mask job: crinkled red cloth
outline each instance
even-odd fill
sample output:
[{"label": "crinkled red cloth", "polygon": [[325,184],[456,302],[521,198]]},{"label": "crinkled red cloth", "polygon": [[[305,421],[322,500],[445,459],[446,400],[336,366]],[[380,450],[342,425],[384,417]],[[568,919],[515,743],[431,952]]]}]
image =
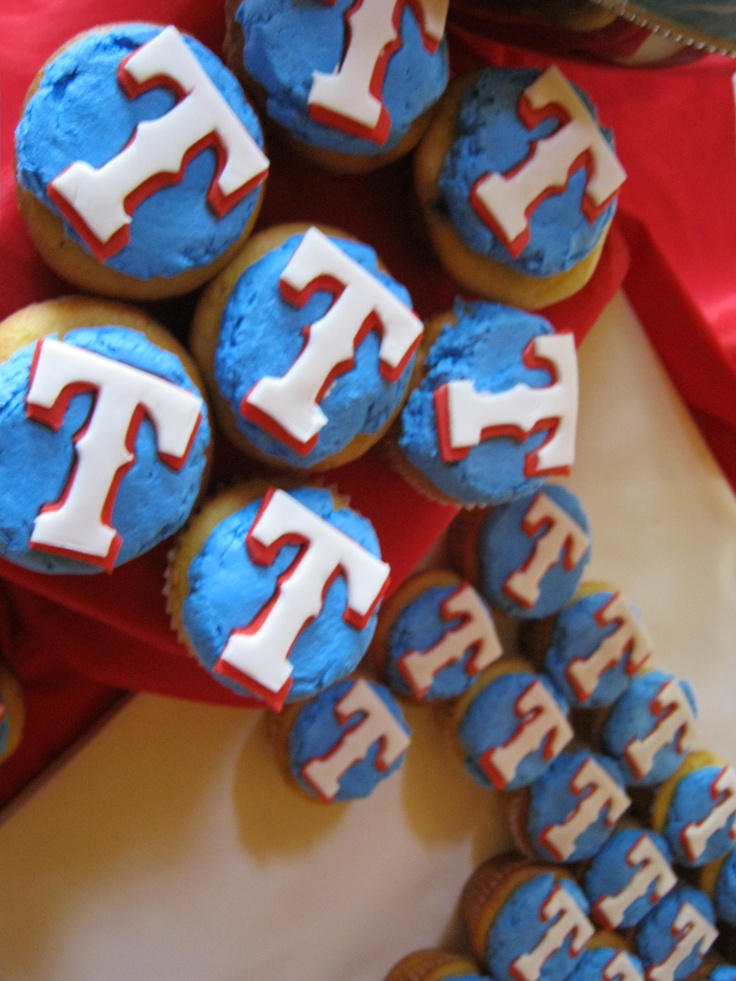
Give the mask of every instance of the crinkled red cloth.
[{"label": "crinkled red cloth", "polygon": [[[583,337],[624,278],[629,258],[619,228],[630,232],[635,248],[655,257],[652,283],[629,280],[653,307],[648,323],[688,402],[695,407],[727,473],[736,476],[731,451],[736,423],[736,403],[728,344],[730,270],[736,253],[733,178],[733,129],[729,61],[708,59],[683,69],[630,71],[582,62],[563,62],[563,71],[593,94],[605,123],[615,128],[620,154],[631,175],[623,200],[627,215],[610,236],[598,273],[583,293],[547,312],[555,325]],[[0,803],[9,799],[78,736],[124,690],[143,690],[230,704],[236,699],[189,659],[169,628],[162,593],[166,548],[161,548],[107,576],[73,577],[40,576],[2,563],[0,644],[24,685],[28,711],[26,734],[16,754],[0,767]],[[286,220],[321,221],[338,225],[375,246],[397,278],[408,285],[420,315],[448,308],[455,292],[416,231],[408,209],[410,171],[406,161],[373,175],[335,179],[271,142],[272,168],[260,225]],[[29,242],[17,212],[13,187],[12,140],[24,95],[38,67],[66,39],[100,20],[97,0],[66,0],[54,4],[4,0],[0,54],[3,105],[0,123],[0,317],[28,303],[70,291],[43,266]],[[372,455],[328,476],[357,508],[373,518],[396,586],[433,543],[455,512],[422,499]],[[541,56],[498,44],[463,27],[461,3],[451,24],[452,65],[455,72],[484,63],[541,63]],[[196,0],[158,0],[155,16],[195,35],[219,51],[224,29],[222,10]],[[191,308],[191,297],[150,308],[183,338]],[[139,0],[120,0],[104,12],[107,20],[145,19],[150,9]],[[221,454],[220,466],[229,470],[228,452]],[[705,159],[711,172],[700,177]]]}]

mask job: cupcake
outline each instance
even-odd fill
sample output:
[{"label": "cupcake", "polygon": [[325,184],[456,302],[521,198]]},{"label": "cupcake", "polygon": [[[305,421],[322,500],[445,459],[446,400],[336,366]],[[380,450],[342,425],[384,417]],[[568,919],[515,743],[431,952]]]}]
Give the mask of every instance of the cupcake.
[{"label": "cupcake", "polygon": [[697,868],[723,856],[730,850],[736,837],[736,772],[711,752],[696,751],[687,755],[677,771],[659,786],[653,799],[650,819],[652,828],[663,835],[671,848],[675,861],[686,867]]},{"label": "cupcake", "polygon": [[150,550],[182,528],[206,486],[212,445],[207,408],[195,364],[169,333],[144,312],[126,305],[84,297],[68,297],[28,306],[0,323],[0,492],[5,503],[0,520],[0,556],[39,573],[75,573],[108,571]]},{"label": "cupcake", "polygon": [[203,44],[175,29],[149,24],[118,24],[91,30],[71,40],[45,64],[30,87],[16,135],[16,168],[19,205],[36,248],[56,273],[85,290],[132,299],[155,299],[183,294],[202,284],[227,263],[249,232],[258,213],[268,167],[259,122],[234,76]]},{"label": "cupcake", "polygon": [[644,967],[645,981],[682,981],[698,969],[717,936],[713,907],[707,896],[695,887],[681,883],[672,889],[638,925],[635,936],[637,953]]},{"label": "cupcake", "polygon": [[435,500],[469,506],[498,504],[531,494],[542,487],[549,476],[567,473],[574,460],[578,391],[577,362],[574,339],[571,334],[557,334],[544,318],[498,304],[457,300],[453,309],[428,323],[419,379],[390,435],[386,452],[402,474],[421,491]]},{"label": "cupcake", "polygon": [[573,972],[586,945],[596,931],[587,916],[588,903],[573,877],[559,867],[529,861],[511,853],[489,860],[477,868],[464,887],[461,897],[461,909],[473,952],[488,968],[492,977],[519,979],[523,981],[565,981]]},{"label": "cupcake", "polygon": [[273,723],[274,742],[281,771],[308,796],[326,803],[341,802],[367,797],[382,781],[400,767],[410,740],[410,732],[398,703],[386,687],[363,678],[348,678],[334,683],[308,700],[285,707]]},{"label": "cupcake", "polygon": [[641,827],[626,825],[616,829],[608,840],[592,858],[583,875],[582,886],[591,905],[591,917],[606,930],[624,930],[636,926],[677,883],[677,878],[670,864],[671,852],[663,837]]},{"label": "cupcake", "polygon": [[577,961],[575,968],[570,977],[570,981],[611,981],[615,979],[622,981],[642,981],[642,965],[638,957],[629,951],[623,938],[613,933],[599,932],[590,939]]},{"label": "cupcake", "polygon": [[462,289],[479,296],[530,309],[538,309],[573,295],[588,281],[596,267],[615,210],[617,193],[626,176],[613,151],[610,131],[600,129],[591,101],[553,66],[543,72],[529,68],[491,68],[459,76],[451,84],[414,157],[415,188],[431,243],[444,267]]},{"label": "cupcake", "polygon": [[480,522],[468,522],[469,528],[460,520],[453,531],[452,555],[462,571],[476,570],[476,583],[482,594],[492,606],[517,619],[537,619],[549,616],[571,601],[576,592],[590,555],[591,543],[589,523],[577,497],[564,487],[549,483],[540,490],[509,503],[488,509]]},{"label": "cupcake", "polygon": [[352,672],[365,654],[375,629],[376,610],[388,583],[389,567],[380,559],[380,547],[372,524],[327,490],[303,486],[286,489],[259,480],[226,489],[207,503],[178,538],[170,562],[167,584],[169,610],[182,641],[212,676],[241,695],[255,697],[278,711],[286,701],[305,700]]},{"label": "cupcake", "polygon": [[335,0],[329,3],[305,3],[300,0],[227,0],[226,59],[278,134],[304,155],[333,170],[355,172],[370,170],[395,160],[413,148],[429,122],[433,108],[447,86],[448,72],[447,51],[444,35],[447,0],[432,4],[405,4],[397,10],[374,0],[366,0],[358,7],[350,0]]},{"label": "cupcake", "polygon": [[395,591],[379,611],[378,625],[371,649],[372,659],[380,675],[397,695],[416,700],[452,699],[460,695],[474,682],[480,672],[502,656],[502,648],[488,608],[476,591],[458,575],[448,570],[432,569],[412,575]]},{"label": "cupcake", "polygon": [[323,470],[357,458],[381,438],[400,409],[412,377],[416,349],[423,334],[423,324],[413,312],[409,292],[388,274],[373,249],[332,229],[287,224],[254,234],[238,257],[206,290],[195,311],[190,345],[210,385],[214,408],[226,433],[238,447],[271,466],[304,470]]},{"label": "cupcake", "polygon": [[560,611],[544,662],[544,670],[573,706],[592,709],[610,705],[625,691],[634,675],[646,665],[651,656],[651,643],[639,615],[619,591],[602,584],[585,583],[571,603]]},{"label": "cupcake", "polygon": [[536,673],[522,659],[510,658],[501,660],[483,672],[474,685],[459,698],[453,710],[454,731],[467,771],[480,785],[490,789],[511,790],[526,786],[539,777],[572,739],[573,731],[568,721],[566,704],[546,678]]},{"label": "cupcake", "polygon": [[660,670],[652,670],[635,677],[628,688],[611,707],[600,730],[601,747],[621,765],[627,786],[653,786],[669,778],[679,767],[688,753],[696,748],[698,732],[694,694],[688,683]]},{"label": "cupcake", "polygon": [[627,811],[632,801],[625,792],[621,768],[610,758],[583,750],[561,752],[540,776],[528,786],[515,792],[510,800],[511,826],[518,847],[525,853],[549,862],[573,863],[592,858],[610,837],[618,821]]}]

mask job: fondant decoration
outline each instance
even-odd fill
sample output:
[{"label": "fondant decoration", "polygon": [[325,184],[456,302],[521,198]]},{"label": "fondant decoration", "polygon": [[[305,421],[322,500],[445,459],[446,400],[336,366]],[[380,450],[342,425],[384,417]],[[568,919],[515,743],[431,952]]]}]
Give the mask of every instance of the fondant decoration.
[{"label": "fondant decoration", "polygon": [[325,802],[348,800],[366,796],[389,774],[399,766],[410,741],[410,734],[398,704],[384,687],[364,679],[339,681],[303,705],[292,723],[289,738],[290,763],[294,776],[307,791]]},{"label": "fondant decoration", "polygon": [[534,851],[543,859],[561,862],[571,862],[591,858],[611,834],[616,823],[628,810],[631,800],[625,792],[620,768],[611,760],[601,755],[580,751],[561,753],[529,788],[526,810],[525,830]]},{"label": "fondant decoration", "polygon": [[646,981],[680,981],[689,976],[698,968],[717,936],[712,905],[705,894],[691,886],[679,884],[663,898],[651,912],[639,924],[636,934],[637,951],[644,966]]},{"label": "fondant decoration", "polygon": [[166,184],[180,180],[190,157],[211,145],[218,154],[218,170],[206,196],[216,215],[223,215],[265,178],[269,161],[174,26],[169,26],[122,61],[117,72],[120,84],[130,99],[160,84],[174,92],[180,101],[166,115],[139,125],[122,151],[98,168],[82,160],[75,160],[49,183],[49,196],[102,262],[128,244],[131,214],[148,196]]},{"label": "fondant decoration", "polygon": [[627,785],[650,785],[661,782],[673,774],[690,751],[696,748],[698,733],[693,692],[689,685],[664,672],[658,670],[645,673],[633,679],[631,685],[614,704],[601,730],[601,739],[604,749],[622,765]]},{"label": "fondant decoration", "polygon": [[676,885],[677,878],[670,864],[670,850],[662,836],[636,827],[624,827],[617,830],[593,857],[583,879],[583,886],[591,905],[591,916],[607,930],[625,929],[637,925],[643,917],[653,909],[654,905]]},{"label": "fondant decoration", "polygon": [[241,413],[304,456],[312,449],[328,419],[319,403],[337,376],[348,373],[355,365],[354,352],[369,331],[377,331],[380,337],[377,371],[391,382],[398,381],[422,337],[422,322],[400,298],[316,227],[312,227],[304,235],[279,278],[281,295],[295,307],[301,307],[316,290],[324,290],[333,296],[333,303],[323,317],[303,328],[307,340],[298,356],[281,377],[265,376],[259,379],[243,398]]},{"label": "fondant decoration", "polygon": [[558,118],[559,126],[550,134],[532,141],[532,151],[524,162],[505,173],[489,172],[476,182],[471,193],[471,202],[480,217],[505,244],[512,256],[517,258],[530,241],[529,216],[543,199],[567,187],[571,172],[582,168],[587,173],[580,206],[583,213],[591,223],[603,212],[625,180],[625,172],[583,100],[555,66],[551,66],[524,90],[518,105],[519,119],[531,132],[543,119]]},{"label": "fondant decoration", "polygon": [[618,981],[642,981],[642,965],[638,958],[624,950],[606,946],[589,946],[581,955],[575,969],[570,977],[570,981]]},{"label": "fondant decoration", "polygon": [[662,787],[661,794],[662,808],[658,807],[656,798],[652,818],[653,825],[667,840],[677,861],[688,867],[699,867],[725,854],[731,848],[736,835],[736,773],[732,767],[718,762],[709,754],[696,752],[689,755],[678,771]]},{"label": "fondant decoration", "polygon": [[34,520],[30,546],[90,562],[111,572],[123,540],[111,521],[117,491],[125,472],[136,463],[135,442],[144,416],[152,421],[159,458],[166,466],[179,471],[187,458],[204,411],[201,397],[158,376],[94,352],[50,338],[37,343],[26,401],[28,417],[59,431],[71,399],[85,390],[93,393],[94,405],[80,436],[75,439],[76,465],[59,500],[46,504]]},{"label": "fondant decoration", "polygon": [[550,648],[545,659],[545,670],[572,704],[587,708],[595,708],[611,704],[628,686],[632,678],[651,658],[651,644],[646,631],[637,615],[620,592],[589,587],[560,612]]},{"label": "fondant decoration", "polygon": [[[417,19],[422,41],[429,52],[436,52],[443,37],[449,0],[364,0],[361,4],[348,8],[345,13],[345,46],[342,59],[336,71],[330,73],[314,70],[308,100],[310,117],[319,122],[374,141],[382,146],[390,133],[391,119],[383,95],[383,87],[389,60],[402,43],[399,25],[404,6],[410,8]],[[335,0],[322,0],[328,6]]]}]

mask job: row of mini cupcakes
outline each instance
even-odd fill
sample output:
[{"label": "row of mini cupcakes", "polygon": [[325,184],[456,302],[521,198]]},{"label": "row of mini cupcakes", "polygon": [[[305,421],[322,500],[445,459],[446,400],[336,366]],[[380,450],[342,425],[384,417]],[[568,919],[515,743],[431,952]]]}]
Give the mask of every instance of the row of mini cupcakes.
[{"label": "row of mini cupcakes", "polygon": [[[154,299],[188,292],[210,279],[246,240],[257,218],[269,169],[260,122],[242,90],[239,78],[276,132],[321,164],[348,171],[371,169],[409,151],[424,133],[415,161],[416,186],[429,236],[443,264],[464,291],[534,309],[578,291],[594,272],[625,175],[614,153],[611,132],[600,127],[590,98],[570,84],[558,69],[490,69],[458,77],[444,96],[448,75],[443,4],[417,18],[410,8],[399,21],[371,17],[369,3],[356,12],[291,2],[278,5],[265,19],[247,4],[230,5],[226,56],[232,72],[205,46],[170,25],[115,24],[74,37],[43,66],[30,87],[16,134],[16,170],[21,210],[40,254],[63,278],[86,290],[131,299]],[[310,38],[295,50],[293,36]]]}]

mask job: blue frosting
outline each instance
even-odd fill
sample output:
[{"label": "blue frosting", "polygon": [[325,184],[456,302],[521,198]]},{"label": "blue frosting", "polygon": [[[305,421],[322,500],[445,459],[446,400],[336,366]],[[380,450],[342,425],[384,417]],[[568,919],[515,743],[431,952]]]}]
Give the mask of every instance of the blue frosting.
[{"label": "blue frosting", "polygon": [[[46,67],[39,88],[28,104],[16,132],[17,172],[19,183],[55,213],[59,213],[47,194],[48,183],[78,159],[98,168],[117,155],[130,140],[138,123],[165,115],[176,103],[171,89],[160,85],[130,100],[115,77],[120,61],[160,32],[160,28],[135,24],[110,27],[104,34],[88,34]],[[209,148],[191,159],[180,182],[163,187],[145,199],[133,213],[129,243],[104,263],[122,273],[146,280],[157,276],[168,277],[210,264],[241,236],[258,200],[258,191],[253,191],[220,218],[209,206],[205,195],[218,169],[215,151]],[[184,40],[259,146],[263,146],[260,124],[235,78],[206,46],[187,36]],[[89,251],[74,229],[65,222],[66,233]]]},{"label": "blue frosting", "polygon": [[[533,276],[542,277],[562,273],[586,257],[599,242],[615,211],[615,199],[591,224],[580,208],[588,176],[581,168],[572,174],[565,189],[547,196],[532,212],[529,219],[530,240],[515,260],[504,242],[496,236],[475,211],[470,200],[470,193],[476,182],[491,172],[505,174],[526,159],[533,150],[535,141],[551,135],[560,125],[557,119],[548,117],[529,130],[517,116],[518,98],[541,73],[537,69],[502,68],[483,70],[464,94],[457,119],[455,140],[446,156],[439,180],[439,186],[453,226],[471,250]],[[585,94],[577,90],[593,113],[593,108]],[[604,129],[605,137],[612,146],[611,134]]]},{"label": "blue frosting", "polygon": [[[633,878],[641,868],[641,863],[630,865],[628,855],[642,838],[650,838],[668,863],[671,859],[671,851],[664,838],[656,833],[630,827],[616,830],[610,838],[593,857],[585,873],[583,887],[593,908],[606,897],[616,896],[629,886]],[[624,929],[634,926],[653,909],[657,887],[657,883],[651,883],[644,894],[630,903],[623,913],[623,919],[617,928]]]},{"label": "blue frosting", "polygon": [[[546,672],[571,704],[586,708],[597,708],[610,705],[624,692],[631,682],[631,678],[626,669],[628,658],[626,654],[614,665],[603,671],[590,697],[580,699],[568,677],[568,669],[571,663],[579,658],[584,660],[595,652],[604,639],[618,629],[615,621],[601,627],[594,617],[616,594],[606,589],[583,595],[560,611],[550,647],[547,653],[544,666]],[[638,612],[631,607],[631,612],[638,618]]]},{"label": "blue frosting", "polygon": [[434,395],[435,391],[452,380],[471,380],[477,391],[502,392],[522,383],[532,387],[547,387],[555,381],[546,368],[527,368],[522,359],[524,348],[536,337],[552,333],[554,329],[544,318],[505,306],[487,302],[467,303],[457,299],[454,308],[457,324],[445,327],[430,349],[425,365],[426,373],[419,385],[412,391],[402,412],[398,444],[408,461],[442,493],[462,503],[479,504],[499,504],[519,497],[542,487],[545,479],[524,474],[526,457],[548,440],[549,432],[544,430],[530,434],[523,442],[506,435],[483,440],[461,460],[445,462],[440,453]]},{"label": "blue frosting", "polygon": [[[686,884],[678,884],[672,891],[668,893],[640,923],[636,932],[636,947],[645,970],[665,961],[674,949],[679,934],[673,928],[682,904],[686,902],[695,907],[698,911],[711,925],[715,925],[715,918],[712,903],[702,891]],[[697,969],[705,952],[699,942],[691,952],[674,971],[674,981],[681,981]]]},{"label": "blue frosting", "polygon": [[[384,668],[386,679],[393,690],[402,695],[414,698],[416,694],[401,671],[398,662],[406,654],[414,650],[425,651],[441,641],[448,632],[459,627],[463,617],[457,616],[447,619],[441,613],[441,605],[458,589],[456,585],[429,587],[400,610],[388,633],[386,657]],[[470,647],[464,653],[461,659],[445,666],[435,674],[429,689],[423,698],[429,700],[454,698],[463,693],[476,680],[476,676],[468,672],[467,666],[475,651]]]},{"label": "blue frosting", "polygon": [[719,872],[713,897],[718,918],[733,926],[736,926],[736,850],[731,849],[726,856]]},{"label": "blue frosting", "polygon": [[625,953],[637,970],[642,974],[642,967],[640,959],[632,954],[619,948],[601,946],[584,950],[578,960],[575,968],[568,981],[609,981],[609,975],[607,969],[612,960],[621,953]]},{"label": "blue frosting", "polygon": [[[379,373],[379,334],[371,330],[356,349],[354,366],[334,380],[319,405],[329,420],[319,433],[315,446],[304,456],[241,414],[241,402],[256,382],[266,376],[281,378],[297,359],[305,344],[305,328],[325,315],[334,302],[334,295],[325,289],[316,290],[302,307],[293,306],[282,297],[278,284],[281,274],[302,240],[304,235],[296,235],[246,269],[236,284],[223,311],[215,360],[215,371],[218,387],[240,432],[259,451],[292,467],[302,468],[311,467],[340,452],[360,434],[372,435],[380,431],[400,405],[410,379],[415,357],[411,357],[399,378],[394,383]],[[342,239],[333,239],[334,244],[363,267],[411,309],[412,303],[407,290],[379,268],[375,251],[366,245]]]},{"label": "blue frosting", "polygon": [[678,782],[667,811],[664,825],[660,830],[669,843],[676,861],[687,867],[699,867],[726,854],[733,845],[732,835],[736,833],[736,817],[732,814],[725,823],[711,834],[701,855],[691,855],[685,847],[683,833],[688,825],[699,823],[710,815],[719,802],[721,795],[714,794],[713,785],[724,766],[715,764],[704,766],[684,775]]},{"label": "blue frosting", "polygon": [[[0,516],[0,553],[5,559],[31,569],[52,573],[79,573],[100,571],[96,565],[29,547],[34,520],[43,507],[60,500],[76,462],[74,435],[85,426],[93,406],[93,396],[88,392],[77,393],[71,400],[58,431],[26,416],[26,399],[35,344],[19,350],[0,366],[0,498],[4,503]],[[124,476],[117,491],[111,522],[123,539],[116,561],[117,566],[147,551],[179,529],[188,517],[200,490],[210,438],[207,410],[202,402],[203,418],[185,464],[176,472],[158,458],[154,428],[148,418],[143,418],[135,444],[136,462]],[[164,378],[199,395],[177,356],[154,345],[138,332],[121,327],[81,328],[65,334],[65,342],[109,357]]]},{"label": "blue frosting", "polygon": [[[537,541],[544,536],[548,528],[547,522],[531,538],[523,528],[523,521],[537,495],[530,495],[491,510],[478,531],[477,546],[480,567],[481,591],[491,604],[519,619],[544,617],[557,611],[574,597],[590,553],[589,547],[581,560],[568,570],[563,566],[562,557],[544,574],[539,584],[539,596],[532,606],[525,606],[505,590],[505,582],[511,574],[523,568],[531,558]],[[558,485],[549,484],[542,490],[590,536],[588,520],[577,497],[565,488]]]},{"label": "blue frosting", "polygon": [[708,977],[708,981],[736,981],[736,966],[729,964],[723,964],[715,968]]},{"label": "blue frosting", "polygon": [[[481,758],[489,751],[507,743],[518,730],[522,721],[515,709],[516,702],[534,681],[539,681],[556,700],[564,715],[568,711],[565,703],[547,679],[530,671],[517,671],[512,673],[502,674],[481,688],[469,704],[457,726],[457,734],[465,754],[465,765],[468,771],[482,786],[493,788],[494,784],[480,764]],[[550,763],[544,753],[546,739],[541,746],[528,753],[519,764],[515,775],[505,788],[510,790],[528,785],[543,773]]]},{"label": "blue frosting", "polygon": [[[543,921],[541,910],[557,886],[570,895],[585,914],[589,911],[588,903],[584,895],[575,882],[566,878],[556,881],[552,872],[544,872],[533,877],[513,891],[496,916],[487,938],[487,963],[492,975],[498,978],[512,978],[511,966],[516,958],[535,949],[556,921]],[[572,936],[568,935],[561,946],[545,960],[538,981],[565,981],[572,971],[579,957],[571,951]]]},{"label": "blue frosting", "polygon": [[444,39],[435,54],[425,47],[411,4],[404,4],[399,25],[401,45],[390,57],[382,89],[382,97],[391,120],[389,135],[384,144],[311,119],[307,102],[314,72],[333,73],[342,61],[346,35],[345,15],[355,4],[352,0],[248,0],[237,8],[236,15],[245,36],[243,61],[246,70],[267,92],[267,115],[300,141],[328,150],[347,154],[372,156],[389,151],[403,139],[412,123],[438,100],[447,85],[448,73],[447,51]]},{"label": "blue frosting", "polygon": [[601,731],[601,739],[603,748],[620,763],[628,786],[648,786],[664,781],[676,771],[685,757],[687,749],[678,747],[679,732],[655,754],[650,772],[639,778],[624,755],[628,744],[634,739],[644,739],[653,731],[661,716],[655,713],[652,704],[662,686],[669,681],[674,681],[680,686],[694,714],[696,713],[695,698],[690,684],[660,670],[655,670],[634,678],[628,688],[613,705]]},{"label": "blue frosting", "polygon": [[[315,790],[302,774],[303,767],[312,760],[322,758],[332,751],[346,734],[358,725],[365,716],[363,712],[353,714],[343,723],[338,722],[335,706],[349,691],[355,682],[350,679],[345,679],[332,685],[303,704],[292,723],[289,735],[288,746],[290,768],[295,780],[311,795],[315,797]],[[338,794],[334,797],[334,801],[346,801],[368,796],[382,780],[398,769],[403,761],[403,756],[396,760],[387,768],[382,770],[376,765],[380,749],[380,741],[371,746],[364,758],[355,763],[340,777]],[[410,732],[397,701],[384,686],[373,682],[368,682],[371,688],[387,707],[408,736]]]},{"label": "blue frosting", "polygon": [[[246,545],[246,537],[256,517],[261,503],[258,499],[220,522],[189,565],[189,592],[183,604],[182,621],[191,644],[204,667],[211,671],[218,660],[232,631],[249,625],[275,595],[278,578],[294,563],[299,546],[287,544],[282,547],[272,565],[264,566],[251,560]],[[327,589],[321,613],[304,628],[292,648],[289,658],[293,670],[289,701],[307,698],[351,672],[363,657],[375,629],[376,614],[361,630],[342,619],[348,596],[343,576],[337,576]],[[288,493],[334,527],[348,535],[377,557],[381,554],[377,538],[370,521],[347,508],[336,509],[329,491],[311,488],[301,488]],[[242,694],[253,694],[234,682],[214,672],[213,677]]]},{"label": "blue frosting", "polygon": [[561,858],[548,846],[543,837],[543,832],[551,827],[561,825],[568,821],[582,801],[592,791],[588,789],[579,794],[572,791],[571,782],[582,765],[591,758],[605,769],[622,791],[624,786],[620,767],[611,758],[585,751],[562,752],[553,760],[543,774],[531,784],[526,812],[526,828],[532,848],[542,858],[548,861],[574,862],[592,858],[615,829],[615,823],[607,824],[606,820],[609,815],[609,808],[604,808],[593,823],[589,825],[577,839],[572,854]]}]

